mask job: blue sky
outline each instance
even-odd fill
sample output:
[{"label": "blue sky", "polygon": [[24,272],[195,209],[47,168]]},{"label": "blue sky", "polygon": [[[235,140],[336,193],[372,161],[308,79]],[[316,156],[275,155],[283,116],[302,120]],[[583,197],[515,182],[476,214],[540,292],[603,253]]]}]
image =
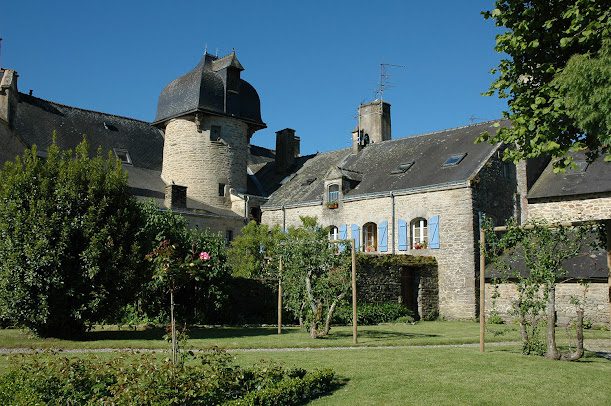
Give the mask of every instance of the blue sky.
[{"label": "blue sky", "polygon": [[274,148],[275,132],[286,127],[295,128],[302,141],[302,154],[348,147],[359,103],[372,100],[379,80],[381,62],[406,66],[390,70],[392,87],[384,95],[391,104],[393,138],[469,124],[474,116],[477,121],[499,118],[506,104],[495,97],[481,97],[492,79],[489,70],[497,65],[500,55],[494,51],[494,39],[499,30],[481,17],[480,11],[493,8],[493,1],[289,1],[52,1],[45,2],[21,0],[3,3],[0,35],[3,39],[0,65],[20,72],[19,87],[23,93],[32,88],[35,96],[66,104],[150,121],[154,118],[158,96],[165,85],[197,64],[206,46],[209,52],[223,55],[235,48],[239,59],[246,69],[242,77],[255,86],[261,98],[262,116],[268,127],[255,135],[252,143]]}]

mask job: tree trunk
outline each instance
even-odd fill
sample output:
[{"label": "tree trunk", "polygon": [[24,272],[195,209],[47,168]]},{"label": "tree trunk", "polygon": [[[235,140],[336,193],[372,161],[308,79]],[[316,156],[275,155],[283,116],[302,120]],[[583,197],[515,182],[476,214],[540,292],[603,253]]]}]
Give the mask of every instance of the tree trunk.
[{"label": "tree trunk", "polygon": [[523,345],[523,353],[528,354],[530,353],[529,338],[527,327],[526,316],[522,309],[522,303],[521,299],[517,302],[516,306],[518,310],[519,318],[519,330]]},{"label": "tree trunk", "polygon": [[306,305],[305,301],[302,301],[299,312],[299,326],[300,328],[304,328],[304,325],[303,312]]},{"label": "tree trunk", "polygon": [[583,327],[584,309],[577,309],[576,331],[576,340],[577,338],[576,348],[575,352],[567,354],[563,354],[561,358],[562,360],[571,361],[575,361],[579,359],[583,356],[584,352],[583,339]]},{"label": "tree trunk", "polygon": [[561,355],[558,350],[556,345],[555,332],[556,321],[555,300],[555,283],[551,283],[548,289],[547,323],[547,351],[545,357],[547,358],[556,360],[560,359]]},{"label": "tree trunk", "polygon": [[345,295],[345,293],[341,293],[334,301],[330,307],[326,318],[325,325],[323,333],[323,335],[328,335],[330,330],[330,325],[334,311],[339,301],[341,301]]},{"label": "tree trunk", "polygon": [[316,309],[314,312],[313,318],[311,322],[310,331],[311,338],[318,338],[324,335],[319,332],[319,325],[322,318],[322,316],[323,308],[322,303],[318,302],[316,305]]}]

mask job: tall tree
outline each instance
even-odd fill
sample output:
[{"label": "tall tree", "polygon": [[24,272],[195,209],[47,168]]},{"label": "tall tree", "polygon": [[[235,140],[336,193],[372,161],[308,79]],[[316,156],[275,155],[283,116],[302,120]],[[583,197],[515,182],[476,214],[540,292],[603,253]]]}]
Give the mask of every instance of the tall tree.
[{"label": "tall tree", "polygon": [[[495,143],[502,142],[510,146],[505,151],[505,158],[516,162],[523,159],[547,155],[561,159],[557,161],[556,167],[560,169],[570,165],[572,160],[568,154],[572,151],[586,149],[590,152],[590,158],[603,154],[607,160],[611,159],[611,150],[609,128],[603,124],[609,121],[608,112],[595,115],[583,113],[584,108],[575,104],[575,96],[571,96],[566,84],[575,81],[573,74],[567,74],[562,80],[554,80],[562,73],[573,55],[596,59],[603,57],[603,40],[611,35],[610,10],[609,1],[581,0],[497,0],[495,9],[483,12],[485,18],[494,20],[496,25],[505,29],[496,39],[496,50],[508,56],[502,59],[498,67],[491,72],[499,76],[493,81],[487,94],[508,99],[509,111],[504,112],[504,116],[512,121],[512,127],[502,128],[495,134],[484,134],[480,139]],[[582,82],[585,89],[578,92],[583,95],[590,93],[594,87],[603,88],[608,95],[611,78],[608,69],[601,69],[605,76],[597,78],[594,82]],[[583,96],[578,103],[591,103],[595,110],[599,102]]]},{"label": "tall tree", "polygon": [[82,332],[86,324],[112,317],[121,306],[131,299],[142,275],[139,270],[138,262],[142,260],[136,235],[139,225],[139,210],[127,187],[127,176],[118,160],[110,155],[105,159],[100,151],[91,159],[87,142],[83,141],[75,150],[62,151],[54,144],[49,147],[45,159],[39,157],[35,146],[13,162],[8,162],[0,172],[0,278],[0,315],[45,336],[69,336]]}]

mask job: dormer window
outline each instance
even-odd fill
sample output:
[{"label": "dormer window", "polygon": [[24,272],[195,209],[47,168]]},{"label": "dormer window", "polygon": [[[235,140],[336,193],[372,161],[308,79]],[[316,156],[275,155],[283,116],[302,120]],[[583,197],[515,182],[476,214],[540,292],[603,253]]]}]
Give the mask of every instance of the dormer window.
[{"label": "dormer window", "polygon": [[328,186],[328,188],[327,203],[331,204],[332,203],[337,203],[339,200],[339,185],[337,184],[332,184]]},{"label": "dormer window", "polygon": [[227,77],[226,81],[227,91],[239,93],[240,75],[240,70],[236,68],[231,68],[231,67],[227,69],[227,74],[226,72]]},{"label": "dormer window", "polygon": [[123,149],[119,149],[115,148],[113,150],[116,156],[122,163],[122,164],[126,164],[131,165],[132,161],[130,156],[127,150]]}]

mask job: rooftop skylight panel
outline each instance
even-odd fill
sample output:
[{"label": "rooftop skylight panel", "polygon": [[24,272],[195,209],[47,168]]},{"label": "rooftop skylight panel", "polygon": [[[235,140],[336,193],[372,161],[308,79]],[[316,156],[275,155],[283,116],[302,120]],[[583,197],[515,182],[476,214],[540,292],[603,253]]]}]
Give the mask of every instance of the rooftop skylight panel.
[{"label": "rooftop skylight panel", "polygon": [[124,164],[126,164],[131,165],[132,163],[131,158],[128,151],[124,149],[120,149],[114,148],[114,152],[117,158]]},{"label": "rooftop skylight panel", "polygon": [[413,160],[412,162],[410,162],[399,164],[399,166],[395,169],[391,171],[391,174],[401,174],[407,172],[414,164]]},{"label": "rooftop skylight panel", "polygon": [[443,167],[455,166],[459,164],[464,158],[467,154],[465,153],[461,153],[463,154],[456,154],[452,155],[446,159],[447,160],[443,163]]}]

